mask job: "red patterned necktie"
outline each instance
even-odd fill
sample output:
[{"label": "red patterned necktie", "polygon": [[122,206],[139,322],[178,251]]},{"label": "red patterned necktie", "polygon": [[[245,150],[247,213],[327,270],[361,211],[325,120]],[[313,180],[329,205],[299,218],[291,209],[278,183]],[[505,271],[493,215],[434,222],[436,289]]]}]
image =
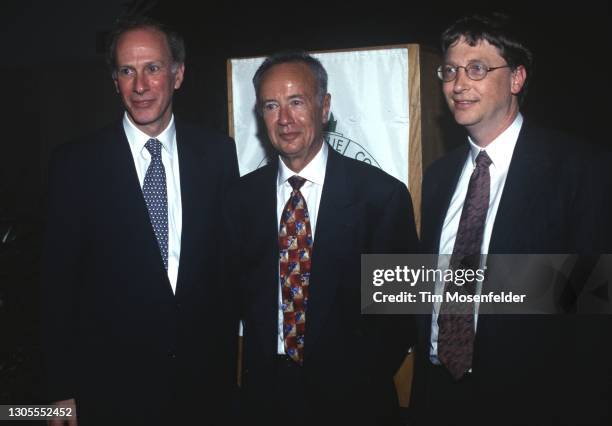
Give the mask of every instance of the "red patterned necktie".
[{"label": "red patterned necktie", "polygon": [[[481,151],[475,160],[476,166],[471,175],[450,263],[450,269],[479,269],[485,222],[489,205],[490,181],[489,167],[492,162],[485,151]],[[438,358],[456,380],[460,379],[472,366],[473,345],[475,336],[473,303],[449,302],[444,301],[441,305],[438,320],[439,329],[438,340]],[[467,282],[462,286],[456,286],[452,281],[445,284],[445,293],[452,289],[462,294],[474,294],[475,282]]]},{"label": "red patterned necktie", "polygon": [[292,193],[283,210],[280,222],[279,233],[279,252],[280,256],[279,265],[280,284],[282,293],[283,327],[283,335],[286,354],[298,364],[302,366],[303,358],[306,312],[308,297],[308,289],[311,267],[311,258],[313,241],[307,205],[300,189],[306,180],[298,176],[293,176],[288,180],[293,189]]}]

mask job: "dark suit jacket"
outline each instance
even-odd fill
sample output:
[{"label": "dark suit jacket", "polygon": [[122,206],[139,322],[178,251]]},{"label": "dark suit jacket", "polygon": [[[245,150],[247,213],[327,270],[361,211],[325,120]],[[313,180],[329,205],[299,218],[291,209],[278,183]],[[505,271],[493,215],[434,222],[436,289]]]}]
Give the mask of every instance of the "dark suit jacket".
[{"label": "dark suit jacket", "polygon": [[227,189],[238,176],[234,141],[176,121],[182,204],[182,236],[177,288],[174,296],[162,262],[123,127],[120,122],[91,136],[81,143],[63,145],[56,153],[51,165],[47,229],[43,260],[42,278],[44,342],[49,380],[49,400],[58,400],[75,397],[83,420],[113,419],[110,424],[151,424],[195,407],[212,419],[221,401],[226,403],[234,365],[232,360],[236,329],[225,303],[219,246],[220,205]]},{"label": "dark suit jacket", "polygon": [[[414,252],[417,244],[411,200],[405,185],[378,169],[342,156],[330,148],[314,240],[306,326],[303,373],[305,394],[313,411],[304,414],[310,421],[325,425],[338,418],[345,422],[358,421],[364,424],[379,424],[384,415],[389,415],[397,404],[391,378],[404,357],[412,339],[410,325],[406,318],[372,318],[360,316],[360,254],[365,253],[395,253]],[[281,420],[274,416],[274,407],[291,402],[273,400],[274,372],[274,358],[277,352],[278,312],[278,237],[276,181],[278,165],[276,161],[242,178],[233,196],[232,215],[236,233],[233,237],[241,264],[241,298],[243,309],[245,344],[244,385],[249,409],[257,408],[268,425]]]},{"label": "dark suit jacket", "polygon": [[[609,362],[588,365],[594,360],[603,361],[601,353],[588,355],[592,361],[587,361],[587,343],[609,353],[605,329],[609,331],[609,318],[604,315],[594,318],[582,316],[505,316],[479,315],[473,361],[473,372],[460,382],[454,384],[448,375],[446,380],[430,366],[429,351],[431,315],[419,318],[419,336],[412,406],[423,425],[437,421],[441,424],[561,424],[586,424],[602,415],[603,395],[607,390],[600,377],[609,373]],[[596,182],[590,178],[590,167],[584,149],[566,136],[534,127],[525,121],[518,138],[492,232],[489,253],[596,253],[601,247],[598,241],[598,230],[594,225],[598,211]],[[443,157],[429,168],[424,178],[422,210],[422,251],[437,254],[444,219],[468,152],[468,146],[463,146]],[[450,408],[459,394],[469,394],[470,403],[462,413]]]}]

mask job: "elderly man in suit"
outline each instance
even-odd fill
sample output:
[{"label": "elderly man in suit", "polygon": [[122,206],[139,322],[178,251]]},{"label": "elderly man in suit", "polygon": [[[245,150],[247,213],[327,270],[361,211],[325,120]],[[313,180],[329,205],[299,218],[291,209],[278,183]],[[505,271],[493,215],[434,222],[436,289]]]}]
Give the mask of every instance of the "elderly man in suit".
[{"label": "elderly man in suit", "polygon": [[239,282],[245,340],[244,385],[247,418],[256,418],[265,424],[366,424],[371,425],[392,424],[397,418],[397,403],[392,378],[404,357],[412,338],[409,318],[377,318],[360,315],[360,254],[365,253],[399,253],[416,251],[417,242],[410,196],[404,184],[378,169],[338,154],[324,141],[322,130],[328,119],[331,98],[327,91],[327,73],[319,61],[303,52],[283,52],[267,58],[257,71],[253,80],[257,97],[257,108],[265,124],[270,142],[278,155],[267,165],[242,178],[230,199],[230,224],[236,262],[236,278]]},{"label": "elderly man in suit", "polygon": [[[423,187],[421,243],[424,252],[439,253],[441,258],[487,254],[516,253],[593,253],[599,249],[596,234],[596,184],[590,177],[584,147],[561,133],[539,128],[524,118],[519,109],[531,69],[531,53],[513,30],[508,17],[493,15],[488,17],[472,16],[460,19],[445,31],[442,37],[444,63],[438,69],[444,95],[454,119],[468,131],[468,142],[437,161],[426,172]],[[444,302],[433,305],[432,314],[420,319],[412,406],[422,424],[590,424],[603,405],[601,376],[587,374],[584,347],[578,343],[585,331],[602,335],[590,342],[603,350],[608,319],[603,316],[592,321],[579,317],[509,315],[478,315],[478,305],[467,315],[453,315],[444,310]],[[600,364],[600,373],[610,372],[607,362]],[[482,290],[496,282],[484,280]],[[591,359],[601,359],[601,352]]]},{"label": "elderly man in suit", "polygon": [[221,239],[218,228],[222,197],[238,174],[233,140],[175,120],[172,110],[173,92],[183,84],[185,52],[181,36],[149,18],[138,17],[119,22],[110,37],[109,60],[115,85],[126,110],[122,120],[74,144],[64,145],[57,151],[51,166],[47,230],[42,275],[44,336],[50,400],[62,405],[76,406],[80,424],[176,424],[180,418],[200,418],[211,424],[224,424],[222,410],[229,403],[232,385],[235,333],[232,311],[226,308],[219,246]]}]

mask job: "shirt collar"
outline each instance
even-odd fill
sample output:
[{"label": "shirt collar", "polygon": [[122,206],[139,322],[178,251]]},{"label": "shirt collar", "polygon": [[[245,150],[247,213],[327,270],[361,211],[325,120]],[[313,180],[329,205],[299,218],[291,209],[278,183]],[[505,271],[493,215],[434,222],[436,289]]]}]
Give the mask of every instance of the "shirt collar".
[{"label": "shirt collar", "polygon": [[278,163],[277,186],[279,187],[286,183],[289,178],[295,175],[305,178],[306,180],[321,186],[323,185],[325,177],[326,166],[328,155],[328,144],[324,141],[320,150],[310,162],[298,173],[296,173],[287,167],[280,157]]},{"label": "shirt collar", "polygon": [[509,169],[510,162],[512,157],[513,151],[517,141],[519,133],[523,123],[523,118],[520,112],[510,126],[506,129],[484,149],[475,144],[472,139],[468,136],[468,140],[470,145],[470,153],[472,164],[475,168],[475,160],[480,151],[486,151],[491,160],[494,167],[501,170],[505,170]]},{"label": "shirt collar", "polygon": [[[145,144],[151,137],[143,132],[135,126],[129,118],[126,111],[123,118],[123,127],[127,138],[133,152],[138,152],[142,154],[145,150]],[[174,116],[172,115],[169,123],[165,129],[155,138],[161,142],[162,148],[168,156],[170,158],[172,158],[176,149],[176,132],[174,120]]]}]

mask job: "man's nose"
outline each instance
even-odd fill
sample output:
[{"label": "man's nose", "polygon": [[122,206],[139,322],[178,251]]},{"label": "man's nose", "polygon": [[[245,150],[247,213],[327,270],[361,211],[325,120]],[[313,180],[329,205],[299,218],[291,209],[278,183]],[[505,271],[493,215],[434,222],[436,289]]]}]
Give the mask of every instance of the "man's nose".
[{"label": "man's nose", "polygon": [[134,83],[133,89],[136,93],[141,95],[145,93],[148,89],[149,87],[148,78],[146,75],[137,73],[134,79]]},{"label": "man's nose", "polygon": [[279,116],[278,123],[281,125],[285,125],[290,124],[293,120],[292,121],[292,116],[290,110],[288,106],[280,106],[279,109]]},{"label": "man's nose", "polygon": [[467,75],[467,70],[463,67],[458,67],[456,77],[453,83],[453,92],[459,93],[465,91],[469,86],[471,79]]}]

